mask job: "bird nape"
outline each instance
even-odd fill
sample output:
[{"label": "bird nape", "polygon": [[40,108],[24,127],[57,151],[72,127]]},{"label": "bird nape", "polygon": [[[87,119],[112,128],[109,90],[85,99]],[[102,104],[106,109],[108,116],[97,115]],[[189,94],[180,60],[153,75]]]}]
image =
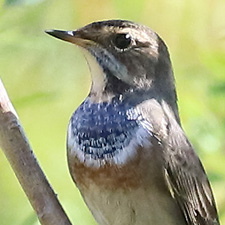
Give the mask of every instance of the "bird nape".
[{"label": "bird nape", "polygon": [[110,20],[106,21],[95,22],[74,31],[47,30],[47,33],[55,37],[72,43],[79,46],[83,49],[90,68],[92,79],[92,86],[89,94],[71,117],[68,129],[67,146],[68,163],[71,175],[98,224],[103,225],[159,225],[163,224],[172,225],[219,225],[218,217],[214,199],[208,179],[203,167],[191,144],[188,140],[181,126],[178,112],[176,92],[172,67],[167,47],[161,38],[153,31],[146,26],[123,20]]}]

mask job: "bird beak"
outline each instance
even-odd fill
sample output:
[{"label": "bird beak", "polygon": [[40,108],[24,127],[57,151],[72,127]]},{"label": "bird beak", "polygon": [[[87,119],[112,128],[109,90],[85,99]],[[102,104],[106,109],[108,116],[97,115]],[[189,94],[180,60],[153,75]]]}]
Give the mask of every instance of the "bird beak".
[{"label": "bird beak", "polygon": [[[74,44],[85,49],[86,50],[96,59],[97,58],[103,58],[102,53],[104,50],[104,57],[105,57],[101,62],[97,62],[104,71],[104,68],[110,68],[111,73],[119,79],[125,81],[129,84],[133,85],[133,82],[128,74],[126,66],[118,62],[112,54],[101,46],[96,40],[96,36],[95,38],[96,33],[90,32],[92,31],[87,32],[87,28],[84,27],[74,31],[49,30],[44,31],[50,35],[57,38]],[[88,61],[89,65],[92,64],[92,59]],[[87,61],[89,57],[87,53],[86,56]],[[95,68],[96,68],[96,66],[94,62],[93,64]],[[92,76],[95,77],[95,75]]]},{"label": "bird beak", "polygon": [[94,45],[93,41],[87,39],[83,37],[82,36],[82,32],[81,32],[78,30],[74,31],[70,31],[54,30],[46,30],[45,32],[50,35],[56,38],[72,43],[84,48],[87,48],[87,46]]}]

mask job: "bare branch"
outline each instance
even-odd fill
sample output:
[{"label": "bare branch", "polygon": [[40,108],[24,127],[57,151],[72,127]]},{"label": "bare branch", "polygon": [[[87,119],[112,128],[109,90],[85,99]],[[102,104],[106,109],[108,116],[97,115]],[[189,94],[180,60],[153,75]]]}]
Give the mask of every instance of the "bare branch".
[{"label": "bare branch", "polygon": [[0,79],[0,146],[5,154],[13,169],[18,179],[30,202],[36,212],[39,219],[42,225],[72,225],[58,200],[56,195],[47,180],[37,161],[35,156],[25,135],[16,113],[9,99],[5,89]]}]

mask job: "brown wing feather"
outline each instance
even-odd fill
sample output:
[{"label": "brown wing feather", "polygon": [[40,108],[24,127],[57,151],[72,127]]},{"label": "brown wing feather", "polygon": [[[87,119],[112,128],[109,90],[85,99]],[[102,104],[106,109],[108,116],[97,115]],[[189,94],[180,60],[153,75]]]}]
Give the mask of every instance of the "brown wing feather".
[{"label": "brown wing feather", "polygon": [[174,154],[170,155],[165,171],[167,183],[169,184],[170,191],[180,207],[184,215],[188,225],[219,225],[218,217],[212,192],[210,185],[204,170],[200,161],[194,152],[194,151],[191,147],[183,151],[179,151]]}]

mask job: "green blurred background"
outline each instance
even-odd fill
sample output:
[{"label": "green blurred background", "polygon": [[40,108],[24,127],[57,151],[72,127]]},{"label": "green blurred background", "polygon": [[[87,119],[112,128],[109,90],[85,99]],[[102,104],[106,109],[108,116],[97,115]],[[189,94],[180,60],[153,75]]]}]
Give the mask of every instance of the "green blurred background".
[{"label": "green blurred background", "polygon": [[[225,224],[225,67],[225,0],[219,0],[132,0],[91,0],[87,1],[71,0],[64,1],[58,0],[10,0],[6,1],[0,0],[0,75],[15,107],[37,157],[42,167],[66,211],[74,224],[91,225],[96,224],[83,202],[69,175],[66,159],[66,133],[68,121],[72,113],[84,99],[88,92],[90,85],[90,75],[84,58],[79,50],[70,44],[54,39],[42,31],[52,28],[70,30],[80,27],[97,20],[120,18],[132,20],[149,26],[161,35],[169,47],[176,79],[180,112],[183,126],[188,136],[195,147],[206,169],[214,191],[220,215],[221,224]],[[2,152],[0,150],[0,225],[28,225],[39,224],[33,211],[10,166]]]}]

